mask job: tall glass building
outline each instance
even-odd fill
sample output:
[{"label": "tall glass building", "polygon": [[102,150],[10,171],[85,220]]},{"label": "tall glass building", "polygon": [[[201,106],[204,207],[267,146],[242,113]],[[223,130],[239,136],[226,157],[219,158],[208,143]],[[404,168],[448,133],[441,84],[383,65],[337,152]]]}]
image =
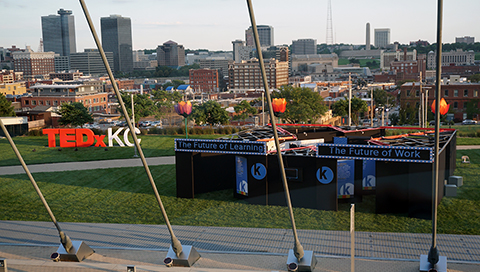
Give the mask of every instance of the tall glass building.
[{"label": "tall glass building", "polygon": [[133,61],[132,42],[131,19],[120,15],[110,15],[110,17],[101,17],[101,27],[102,45],[104,52],[113,52],[114,62],[114,71],[129,72],[133,71]]},{"label": "tall glass building", "polygon": [[68,56],[72,53],[76,53],[76,47],[75,30],[74,17],[71,10],[59,9],[57,15],[41,16],[42,26],[42,34],[43,40],[44,52],[54,52],[62,56]]}]

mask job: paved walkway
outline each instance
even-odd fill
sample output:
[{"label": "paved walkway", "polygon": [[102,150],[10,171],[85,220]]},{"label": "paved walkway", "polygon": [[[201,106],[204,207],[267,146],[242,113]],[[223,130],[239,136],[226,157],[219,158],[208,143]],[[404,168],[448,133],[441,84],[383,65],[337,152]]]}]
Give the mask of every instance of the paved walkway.
[{"label": "paved walkway", "polygon": [[[192,245],[203,257],[190,268],[167,269],[161,263],[171,242],[166,226],[160,225],[77,223],[59,223],[63,230],[74,240],[81,240],[94,249],[96,253],[80,263],[51,262],[48,257],[59,247],[59,235],[52,222],[0,221],[0,258],[6,258],[11,271],[63,271],[113,271],[125,271],[127,265],[136,265],[138,271],[251,271],[255,270],[274,271],[286,271],[286,256],[289,249],[293,248],[293,236],[291,230],[281,229],[237,228],[190,226],[173,226],[175,234],[184,245]],[[420,234],[357,232],[355,237],[356,271],[418,271],[420,254],[427,254],[431,243],[431,235]],[[298,235],[304,249],[313,251],[318,261],[317,268],[313,271],[350,271],[350,233],[346,231],[299,230]],[[452,235],[438,235],[438,245],[441,256],[447,256],[449,271],[480,271],[480,236]]]},{"label": "paved walkway", "polygon": [[[130,159],[105,160],[93,161],[72,162],[43,164],[32,164],[26,165],[31,173],[46,172],[54,172],[78,170],[103,169],[110,168],[132,167],[143,166],[142,162],[140,158],[134,158]],[[165,157],[156,157],[146,158],[148,166],[158,165],[175,164],[175,156],[167,156]],[[25,173],[25,171],[21,165],[14,166],[4,166],[0,167],[0,175],[8,175]]]}]

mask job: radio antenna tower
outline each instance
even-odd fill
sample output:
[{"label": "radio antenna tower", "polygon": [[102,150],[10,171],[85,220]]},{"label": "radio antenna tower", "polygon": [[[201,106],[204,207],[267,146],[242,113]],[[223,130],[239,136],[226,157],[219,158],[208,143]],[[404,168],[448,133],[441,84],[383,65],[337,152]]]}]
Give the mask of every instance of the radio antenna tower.
[{"label": "radio antenna tower", "polygon": [[329,0],[328,3],[327,18],[326,37],[326,44],[328,45],[332,45],[334,44],[333,35],[332,16],[331,4],[331,0]]}]

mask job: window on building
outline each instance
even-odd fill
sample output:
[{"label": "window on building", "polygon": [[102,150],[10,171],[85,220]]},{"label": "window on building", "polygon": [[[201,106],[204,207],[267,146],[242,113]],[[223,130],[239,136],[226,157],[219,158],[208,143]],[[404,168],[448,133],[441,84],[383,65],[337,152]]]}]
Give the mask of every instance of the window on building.
[{"label": "window on building", "polygon": [[473,97],[478,97],[478,90],[473,90]]},{"label": "window on building", "polygon": [[36,105],[36,103],[37,105],[36,100],[32,100],[32,105]]},{"label": "window on building", "polygon": [[467,97],[468,97],[468,90],[464,90],[464,95],[462,96]]},{"label": "window on building", "polygon": [[416,90],[415,96],[418,97],[420,96],[420,90]]},{"label": "window on building", "polygon": [[458,97],[458,90],[454,90],[454,97]]},{"label": "window on building", "polygon": [[410,90],[407,90],[406,95],[408,98],[410,95]]},{"label": "window on building", "polygon": [[450,96],[448,94],[448,90],[445,90],[444,92],[444,96],[446,97]]},{"label": "window on building", "polygon": [[51,101],[48,100],[44,102],[46,102],[46,105],[51,105]]},{"label": "window on building", "polygon": [[58,105],[58,101],[54,100],[56,101],[53,101],[53,105],[56,106]]},{"label": "window on building", "polygon": [[29,105],[29,100],[25,100],[24,103],[25,105]]},{"label": "window on building", "polygon": [[458,103],[459,102],[455,101],[453,107],[454,105],[454,109],[457,109],[458,107]]}]

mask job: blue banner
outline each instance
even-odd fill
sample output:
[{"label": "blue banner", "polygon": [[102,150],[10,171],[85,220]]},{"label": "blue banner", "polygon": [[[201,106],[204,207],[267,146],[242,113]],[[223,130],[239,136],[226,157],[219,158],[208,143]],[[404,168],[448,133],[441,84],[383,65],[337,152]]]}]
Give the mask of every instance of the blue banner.
[{"label": "blue banner", "polygon": [[235,156],[236,168],[236,189],[237,193],[246,196],[248,196],[248,179],[247,158],[245,157],[239,156]]},{"label": "blue banner", "polygon": [[350,198],[354,196],[354,178],[355,160],[338,160],[337,163],[337,174],[338,198]]},{"label": "blue banner", "polygon": [[376,185],[376,162],[371,160],[363,160],[363,166],[362,171],[363,169],[362,178],[362,186],[363,190],[374,190]]}]

